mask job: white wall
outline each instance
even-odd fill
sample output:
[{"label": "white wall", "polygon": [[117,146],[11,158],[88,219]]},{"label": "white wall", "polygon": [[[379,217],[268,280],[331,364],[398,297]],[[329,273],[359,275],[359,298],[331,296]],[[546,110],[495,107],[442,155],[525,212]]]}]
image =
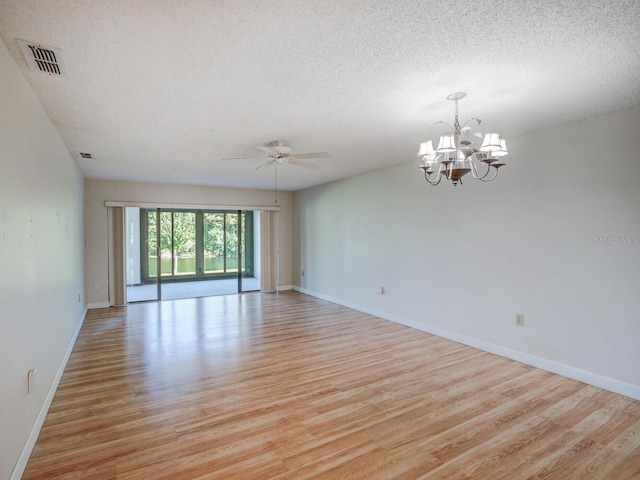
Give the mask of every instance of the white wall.
[{"label": "white wall", "polygon": [[[301,290],[592,383],[640,399],[640,159],[640,107],[509,140],[508,164],[493,183],[468,182],[458,188],[446,183],[433,188],[424,181],[416,161],[294,194],[294,282]],[[515,313],[525,314],[525,327],[515,326]],[[376,294],[377,286],[385,286],[384,295]]]},{"label": "white wall", "polygon": [[[0,42],[0,201],[0,478],[19,478],[35,441],[84,313],[83,181],[78,169],[49,118],[32,92],[26,80],[10,55],[4,43]],[[34,393],[27,394],[27,371],[37,367],[37,387]]]},{"label": "white wall", "polygon": [[[274,191],[264,190],[249,190],[195,186],[85,179],[86,243],[86,287],[87,301],[90,308],[104,306],[108,306],[109,301],[107,208],[103,202],[107,201],[155,203],[160,204],[172,203],[181,204],[251,206],[274,207]],[[279,220],[280,270],[280,285],[286,288],[292,286],[292,194],[288,192],[278,192]]]}]

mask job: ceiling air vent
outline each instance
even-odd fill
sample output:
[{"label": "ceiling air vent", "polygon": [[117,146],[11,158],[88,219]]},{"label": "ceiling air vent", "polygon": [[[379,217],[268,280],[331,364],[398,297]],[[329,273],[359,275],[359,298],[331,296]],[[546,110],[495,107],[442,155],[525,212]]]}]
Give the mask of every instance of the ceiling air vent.
[{"label": "ceiling air vent", "polygon": [[50,75],[63,76],[67,76],[62,57],[62,50],[37,44],[33,42],[29,42],[21,40],[16,40],[20,47],[29,67],[32,71],[45,73]]}]

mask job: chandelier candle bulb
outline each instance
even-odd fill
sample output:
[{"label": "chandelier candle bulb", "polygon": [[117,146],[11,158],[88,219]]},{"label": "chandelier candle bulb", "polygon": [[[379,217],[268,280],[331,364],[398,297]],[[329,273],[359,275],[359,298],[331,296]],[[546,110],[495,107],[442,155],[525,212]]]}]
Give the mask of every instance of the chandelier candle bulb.
[{"label": "chandelier candle bulb", "polygon": [[[453,126],[439,120],[431,126],[444,125],[451,131],[440,136],[437,148],[434,150],[432,140],[420,143],[417,156],[420,160],[418,166],[424,172],[425,180],[432,185],[438,185],[443,177],[452,182],[453,185],[463,184],[464,176],[470,173],[473,178],[487,183],[497,177],[499,167],[506,165],[504,161],[497,159],[508,155],[506,141],[497,133],[491,133],[483,134],[472,130],[471,124],[481,125],[481,120],[471,117],[462,126],[459,121],[458,102],[467,95],[463,92],[456,92],[447,96],[447,100],[455,101],[455,114]],[[474,137],[484,140],[479,148],[474,147]]]}]

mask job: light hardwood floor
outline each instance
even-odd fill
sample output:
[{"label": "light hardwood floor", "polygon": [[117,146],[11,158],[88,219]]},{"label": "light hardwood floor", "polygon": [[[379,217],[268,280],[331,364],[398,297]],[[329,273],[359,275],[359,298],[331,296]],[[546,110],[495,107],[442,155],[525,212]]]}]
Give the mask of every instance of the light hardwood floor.
[{"label": "light hardwood floor", "polygon": [[250,294],[171,301],[89,311],[23,478],[28,479],[331,479],[352,478],[375,479],[640,479],[640,402],[299,293],[289,292],[277,294]]}]

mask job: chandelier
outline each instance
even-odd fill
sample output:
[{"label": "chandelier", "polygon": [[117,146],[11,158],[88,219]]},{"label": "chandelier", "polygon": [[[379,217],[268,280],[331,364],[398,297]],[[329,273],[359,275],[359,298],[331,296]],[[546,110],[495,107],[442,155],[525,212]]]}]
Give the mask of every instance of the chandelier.
[{"label": "chandelier", "polygon": [[[458,117],[458,101],[466,96],[466,92],[456,92],[447,96],[447,100],[455,102],[455,119],[452,126],[442,121],[435,122],[431,128],[440,124],[447,126],[451,130],[440,137],[438,146],[434,149],[432,140],[421,143],[417,155],[420,159],[419,168],[423,170],[426,181],[435,186],[439,184],[443,177],[452,182],[454,186],[463,183],[463,177],[469,173],[476,179],[487,182],[496,178],[499,168],[505,165],[503,159],[508,153],[505,140],[496,133],[488,133],[484,135],[479,132],[473,132],[470,123],[479,126],[482,120],[471,117],[461,126]],[[474,148],[474,137],[484,140],[478,149]]]}]

